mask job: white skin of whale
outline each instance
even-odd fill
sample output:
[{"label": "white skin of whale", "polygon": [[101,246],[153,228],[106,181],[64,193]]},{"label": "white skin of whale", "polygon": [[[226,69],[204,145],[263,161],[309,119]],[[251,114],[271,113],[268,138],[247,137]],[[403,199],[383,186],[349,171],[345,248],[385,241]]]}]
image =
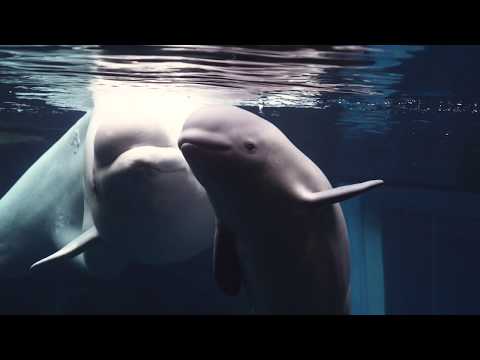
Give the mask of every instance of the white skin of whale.
[{"label": "white skin of whale", "polygon": [[186,121],[178,143],[194,174],[207,191],[215,211],[217,222],[214,252],[214,275],[218,285],[227,295],[237,295],[243,283],[255,311],[259,313],[303,314],[348,314],[350,310],[350,258],[346,224],[339,202],[345,200],[382,184],[381,180],[368,181],[363,183],[333,188],[324,174],[314,163],[292,144],[286,136],[271,123],[245,110],[228,106],[213,106],[196,110]]},{"label": "white skin of whale", "polygon": [[[7,193],[0,200],[0,277],[12,277],[24,274],[33,262],[66,245],[69,241],[82,233],[83,217],[83,199],[82,178],[84,171],[84,141],[91,115],[87,113],[76,123],[28,169]],[[85,269],[82,258],[78,256],[73,263],[80,269]]]},{"label": "white skin of whale", "polygon": [[73,259],[75,264],[97,276],[107,278],[118,275],[130,263],[165,264],[186,260],[211,246],[211,235],[214,230],[214,214],[205,192],[192,174],[174,140],[158,123],[139,119],[127,122],[109,121],[99,116],[93,111],[80,120],[29,169],[0,202],[0,222],[2,234],[0,246],[0,270],[7,269],[7,265],[22,271],[30,264],[34,268],[47,264]]},{"label": "white skin of whale", "polygon": [[83,181],[85,204],[84,232],[59,251],[35,263],[32,268],[82,254],[88,269],[99,276],[106,277],[116,276],[130,263],[142,263],[158,265],[184,261],[211,246],[211,235],[214,231],[214,218],[213,211],[205,191],[193,175],[171,135],[161,127],[161,122],[138,118],[127,121],[105,119],[94,112],[85,138],[85,165]]},{"label": "white skin of whale", "polygon": [[86,261],[93,266],[103,266],[102,255],[105,251],[110,256],[117,255],[119,266],[123,266],[129,261],[152,264],[163,264],[184,261],[211,246],[211,235],[214,230],[214,218],[213,211],[205,191],[190,171],[189,167],[173,138],[160,126],[161,120],[157,122],[139,119],[132,121],[95,121],[95,115],[88,131],[86,141],[86,172],[84,182],[86,200],[92,213],[94,222],[99,234],[95,250],[99,255],[91,255],[95,249],[87,250]]}]

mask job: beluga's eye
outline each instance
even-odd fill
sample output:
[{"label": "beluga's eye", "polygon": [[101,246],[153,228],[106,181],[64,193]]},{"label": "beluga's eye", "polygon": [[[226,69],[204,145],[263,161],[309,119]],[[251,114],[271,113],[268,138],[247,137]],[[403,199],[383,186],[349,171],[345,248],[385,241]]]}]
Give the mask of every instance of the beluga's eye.
[{"label": "beluga's eye", "polygon": [[255,152],[256,148],[255,144],[253,142],[249,141],[248,141],[244,143],[244,145],[248,152]]}]

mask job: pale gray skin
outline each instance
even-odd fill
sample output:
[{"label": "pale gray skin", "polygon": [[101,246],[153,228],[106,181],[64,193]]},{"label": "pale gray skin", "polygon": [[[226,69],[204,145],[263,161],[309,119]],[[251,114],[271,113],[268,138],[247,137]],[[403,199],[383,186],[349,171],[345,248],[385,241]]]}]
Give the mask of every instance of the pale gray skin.
[{"label": "pale gray skin", "polygon": [[178,143],[195,176],[206,189],[215,211],[217,220],[214,253],[215,278],[220,288],[228,295],[236,295],[244,283],[255,312],[271,314],[350,314],[350,265],[349,244],[345,220],[339,202],[382,184],[381,179],[333,189],[327,178],[317,166],[289,141],[287,137],[271,123],[245,110],[228,106],[214,106],[196,110],[186,121]]},{"label": "pale gray skin", "polygon": [[24,273],[28,266],[34,268],[59,261],[67,261],[74,264],[81,270],[98,277],[109,278],[117,276],[131,263],[142,263],[158,265],[184,261],[211,246],[211,235],[214,231],[214,213],[205,191],[192,174],[175,141],[161,127],[159,123],[137,119],[127,122],[98,118],[94,111],[81,119],[26,172],[0,202],[0,271],[4,277]]},{"label": "pale gray skin", "polygon": [[[84,141],[91,115],[87,113],[73,126],[28,169],[14,185],[0,200],[0,279],[25,275],[33,262],[64,246],[71,240],[82,233],[83,217],[83,199],[82,178],[84,171]],[[79,270],[86,270],[80,257],[73,262]]]},{"label": "pale gray skin", "polygon": [[95,246],[89,246],[85,254],[85,259],[89,268],[93,267],[99,271],[113,271],[118,272],[130,262],[153,264],[167,264],[186,260],[211,246],[211,235],[214,230],[214,217],[212,208],[205,191],[193,175],[174,139],[160,127],[161,122],[144,121],[137,119],[128,122],[104,121],[95,121],[95,116],[88,130],[86,141],[86,160],[84,184],[86,204],[92,215],[93,221],[93,234]]}]

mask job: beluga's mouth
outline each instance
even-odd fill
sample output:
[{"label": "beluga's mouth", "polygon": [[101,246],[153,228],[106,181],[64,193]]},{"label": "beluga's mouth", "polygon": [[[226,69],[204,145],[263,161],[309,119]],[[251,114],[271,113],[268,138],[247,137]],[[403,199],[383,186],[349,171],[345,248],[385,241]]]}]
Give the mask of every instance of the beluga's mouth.
[{"label": "beluga's mouth", "polygon": [[225,142],[195,139],[190,139],[186,138],[179,141],[179,146],[182,151],[191,148],[191,149],[196,148],[202,150],[218,152],[219,151],[227,151],[231,149],[231,146]]},{"label": "beluga's mouth", "polygon": [[133,171],[139,173],[147,174],[162,173],[160,174],[169,173],[180,172],[185,170],[185,166],[169,164],[161,164],[161,165],[142,163],[138,163],[140,164],[136,164],[130,169]]}]

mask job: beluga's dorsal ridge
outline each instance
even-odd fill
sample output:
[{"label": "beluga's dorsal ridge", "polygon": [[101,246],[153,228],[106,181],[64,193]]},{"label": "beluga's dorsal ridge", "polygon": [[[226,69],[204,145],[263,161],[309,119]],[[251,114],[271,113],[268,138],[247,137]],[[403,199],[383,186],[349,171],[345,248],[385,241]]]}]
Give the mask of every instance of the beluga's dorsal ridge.
[{"label": "beluga's dorsal ridge", "polygon": [[229,106],[211,106],[198,109],[185,122],[178,144],[194,174],[206,190],[215,211],[217,224],[214,245],[214,275],[218,285],[226,294],[237,295],[244,283],[256,312],[263,313],[346,314],[350,312],[350,265],[349,244],[345,220],[339,203],[383,184],[383,180],[375,180],[334,188],[317,165],[306,156],[273,124],[258,116],[240,108]]}]

